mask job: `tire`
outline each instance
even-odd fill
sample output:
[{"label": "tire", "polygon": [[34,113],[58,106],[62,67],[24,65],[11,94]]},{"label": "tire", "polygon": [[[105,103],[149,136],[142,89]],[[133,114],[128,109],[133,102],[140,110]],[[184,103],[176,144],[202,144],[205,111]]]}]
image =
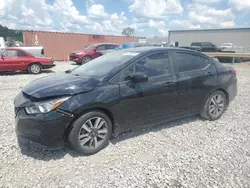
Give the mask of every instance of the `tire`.
[{"label": "tire", "polygon": [[[213,121],[219,119],[223,114],[227,108],[227,99],[225,93],[221,91],[217,91],[214,93],[207,99],[205,104],[201,112],[201,117],[205,118],[205,119]],[[217,108],[218,110],[218,114],[216,114]],[[218,98],[219,95],[222,98]],[[221,102],[218,101],[222,100],[221,101]]]},{"label": "tire", "polygon": [[82,65],[82,63],[77,62],[76,64],[78,65]]},{"label": "tire", "polygon": [[28,71],[30,74],[40,74],[42,72],[42,68],[40,64],[38,63],[34,63],[30,65],[29,64]]},{"label": "tire", "polygon": [[82,60],[82,64],[84,64],[92,60],[92,57],[91,57],[87,55],[85,56],[84,56]]},{"label": "tire", "polygon": [[[112,131],[112,125],[111,121],[107,115],[100,111],[92,111],[86,113],[80,117],[73,123],[72,128],[68,136],[68,141],[70,146],[76,151],[80,154],[89,155],[91,155],[96,153],[108,146]],[[94,123],[98,122],[98,118],[99,122],[96,127],[96,124]],[[92,127],[91,125],[92,122]]]}]

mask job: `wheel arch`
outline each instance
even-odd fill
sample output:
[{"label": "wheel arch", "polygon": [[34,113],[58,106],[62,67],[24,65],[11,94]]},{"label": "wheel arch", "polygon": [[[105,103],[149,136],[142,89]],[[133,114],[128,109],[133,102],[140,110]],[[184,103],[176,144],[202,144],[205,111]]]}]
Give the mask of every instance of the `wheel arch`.
[{"label": "wheel arch", "polygon": [[114,133],[115,129],[115,121],[113,113],[108,109],[104,107],[93,107],[86,109],[75,115],[73,119],[66,128],[65,130],[64,137],[65,141],[66,141],[69,134],[72,128],[73,124],[78,118],[87,113],[93,111],[98,111],[103,113],[108,116],[112,124],[112,134]]},{"label": "wheel arch", "polygon": [[217,89],[217,91],[221,91],[225,94],[227,102],[227,105],[229,105],[229,94],[227,90],[222,88],[218,88],[220,89]]}]

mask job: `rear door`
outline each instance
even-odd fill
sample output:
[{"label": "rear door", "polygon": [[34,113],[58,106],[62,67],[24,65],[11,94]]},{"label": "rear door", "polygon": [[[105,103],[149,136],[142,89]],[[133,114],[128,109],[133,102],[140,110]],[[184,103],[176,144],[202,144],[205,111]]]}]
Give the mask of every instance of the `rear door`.
[{"label": "rear door", "polygon": [[175,69],[177,81],[177,87],[176,87],[178,99],[179,102],[177,102],[180,113],[188,113],[199,112],[201,106],[202,106],[204,99],[211,90],[213,90],[217,80],[217,73],[216,69],[210,59],[205,56],[201,54],[197,54],[190,52],[185,52],[177,51],[175,54]]}]

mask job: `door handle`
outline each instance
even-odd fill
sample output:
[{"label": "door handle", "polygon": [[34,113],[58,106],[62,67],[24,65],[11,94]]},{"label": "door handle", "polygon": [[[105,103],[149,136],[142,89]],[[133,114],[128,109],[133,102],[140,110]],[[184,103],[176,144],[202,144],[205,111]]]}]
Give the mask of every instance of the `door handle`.
[{"label": "door handle", "polygon": [[173,86],[174,84],[175,83],[171,81],[167,81],[167,83],[166,81],[164,85],[167,86]]},{"label": "door handle", "polygon": [[206,76],[211,77],[213,76],[213,73],[212,72],[208,72],[207,71]]}]

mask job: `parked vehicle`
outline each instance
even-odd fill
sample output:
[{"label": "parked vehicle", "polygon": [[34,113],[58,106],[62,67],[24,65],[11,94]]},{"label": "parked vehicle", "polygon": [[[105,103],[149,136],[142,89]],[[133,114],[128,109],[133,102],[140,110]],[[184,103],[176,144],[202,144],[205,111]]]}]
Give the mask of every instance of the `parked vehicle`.
[{"label": "parked vehicle", "polygon": [[45,54],[43,46],[20,46],[15,48],[22,49],[36,57],[44,57],[44,52]]},{"label": "parked vehicle", "polygon": [[220,48],[221,50],[226,49],[233,48],[236,47],[232,44],[234,43],[223,43]]},{"label": "parked vehicle", "polygon": [[116,48],[116,50],[128,49],[130,48],[145,47],[154,47],[152,46],[157,47],[161,47],[161,45],[148,43],[130,42],[132,43],[125,43]]},{"label": "parked vehicle", "polygon": [[41,57],[35,57],[26,51],[18,48],[7,48],[2,52],[0,60],[0,72],[15,71],[27,71],[32,74],[38,74],[42,72],[42,69],[48,69],[53,67],[56,65],[53,63],[53,59],[49,58]]},{"label": "parked vehicle", "polygon": [[94,44],[89,46],[83,50],[80,50],[72,52],[69,57],[69,60],[76,62],[78,64],[83,64],[88,62],[93,59],[98,57],[105,53],[106,50],[111,50],[119,46],[118,44],[108,43],[101,43],[97,44]]},{"label": "parked vehicle", "polygon": [[236,72],[233,67],[225,66],[205,55],[196,51],[177,48],[148,48],[135,48],[113,52],[100,57],[63,74],[51,75],[34,81],[27,85],[15,99],[16,129],[19,144],[31,147],[52,148],[62,148],[66,142],[74,149],[80,153],[88,155],[94,154],[108,145],[111,135],[116,136],[120,133],[140,128],[191,115],[198,114],[209,120],[216,120],[220,118],[236,95],[237,91],[237,83]]},{"label": "parked vehicle", "polygon": [[6,48],[5,41],[3,37],[0,37],[0,50],[5,49]]},{"label": "parked vehicle", "polygon": [[183,48],[197,51],[201,52],[202,50],[203,49],[199,46],[180,46],[180,48]]},{"label": "parked vehicle", "polygon": [[191,42],[191,47],[200,47],[202,52],[216,52],[220,51],[219,47],[218,49],[217,46],[210,42],[193,42],[192,44]]}]

